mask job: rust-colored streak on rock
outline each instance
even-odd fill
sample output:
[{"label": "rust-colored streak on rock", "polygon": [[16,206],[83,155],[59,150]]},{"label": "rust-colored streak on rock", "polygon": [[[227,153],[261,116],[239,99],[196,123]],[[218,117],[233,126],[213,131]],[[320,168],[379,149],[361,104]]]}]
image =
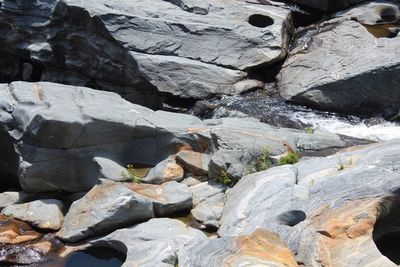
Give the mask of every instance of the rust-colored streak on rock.
[{"label": "rust-colored streak on rock", "polygon": [[160,202],[167,202],[168,200],[163,195],[163,189],[162,185],[142,184],[125,184],[126,187],[143,196],[149,199],[150,200]]},{"label": "rust-colored streak on rock", "polygon": [[37,97],[38,100],[43,101],[44,97],[43,96],[43,92],[41,87],[37,82],[36,84],[35,82],[34,87]]},{"label": "rust-colored streak on rock", "polygon": [[310,218],[310,228],[314,229],[320,234],[315,241],[318,248],[318,258],[322,266],[344,266],[342,262],[337,262],[348,257],[350,249],[354,253],[363,248],[368,242],[372,242],[372,233],[374,225],[376,221],[379,203],[378,199],[368,199],[349,202],[339,209],[332,209],[326,207],[316,215]]},{"label": "rust-colored streak on rock", "polygon": [[238,237],[236,243],[238,248],[238,252],[227,259],[225,266],[233,266],[232,262],[235,262],[237,258],[249,257],[257,259],[260,259],[264,261],[268,261],[290,267],[298,266],[296,261],[291,251],[283,242],[278,235],[266,231],[261,229],[258,229],[251,234],[246,236]]},{"label": "rust-colored streak on rock", "polygon": [[37,239],[41,237],[41,234],[35,231],[27,224],[5,216],[0,214],[0,244],[17,244]]}]

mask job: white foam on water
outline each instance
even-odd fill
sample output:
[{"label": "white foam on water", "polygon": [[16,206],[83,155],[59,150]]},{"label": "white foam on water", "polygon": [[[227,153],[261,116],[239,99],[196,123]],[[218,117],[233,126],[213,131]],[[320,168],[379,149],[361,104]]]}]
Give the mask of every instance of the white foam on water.
[{"label": "white foam on water", "polygon": [[297,112],[294,115],[297,120],[303,123],[312,125],[312,128],[315,129],[324,130],[333,133],[345,135],[347,136],[365,139],[373,141],[385,141],[397,138],[400,138],[400,125],[395,123],[389,122],[383,122],[379,124],[373,125],[369,125],[362,121],[355,121],[353,122],[333,116],[323,117],[311,112]]}]

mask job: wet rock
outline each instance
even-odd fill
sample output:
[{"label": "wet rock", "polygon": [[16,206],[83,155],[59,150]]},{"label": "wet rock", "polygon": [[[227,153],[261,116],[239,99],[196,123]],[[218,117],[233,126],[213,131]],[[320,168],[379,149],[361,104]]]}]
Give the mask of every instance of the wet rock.
[{"label": "wet rock", "polygon": [[174,181],[170,181],[162,184],[163,185],[135,184],[128,185],[126,186],[140,194],[144,197],[152,201],[154,206],[154,210],[155,216],[160,217],[171,215],[175,213],[183,211],[188,210],[192,207],[192,193],[186,185],[178,183]]},{"label": "wet rock", "polygon": [[29,241],[35,240],[41,237],[41,234],[35,231],[26,223],[7,217],[0,213],[0,244],[18,244]]},{"label": "wet rock", "polygon": [[165,218],[159,218],[157,219],[152,219],[147,222],[139,224],[129,228],[117,230],[107,236],[90,242],[91,246],[97,246],[108,247],[119,250],[127,255],[126,261],[122,266],[142,266],[149,267],[153,266],[172,267],[178,264],[176,253],[182,246],[192,240],[207,240],[205,234],[198,230],[192,228],[177,220]]},{"label": "wet rock", "polygon": [[260,229],[246,236],[230,237],[225,237],[214,240],[194,240],[185,245],[178,252],[179,266],[187,267],[192,266],[280,266],[296,267],[298,266],[292,252],[286,246],[282,240],[276,234]]},{"label": "wet rock", "polygon": [[181,151],[176,155],[177,161],[178,162],[183,165],[186,171],[199,176],[208,174],[208,167],[210,160],[210,156],[206,154],[192,151]]},{"label": "wet rock", "polygon": [[[211,138],[207,132],[194,131],[190,128],[202,127],[202,123],[199,119],[193,116],[163,112],[159,111],[155,112],[149,109],[129,103],[116,94],[79,87],[75,87],[50,83],[35,83],[15,82],[9,85],[2,85],[0,91],[9,106],[9,109],[0,109],[0,114],[8,114],[13,116],[13,122],[6,125],[5,134],[9,135],[8,145],[13,148],[6,156],[10,158],[17,157],[19,159],[14,171],[19,173],[19,180],[24,191],[47,191],[63,191],[76,192],[88,190],[95,185],[100,176],[109,176],[114,179],[120,169],[116,164],[123,166],[129,163],[135,163],[147,165],[155,165],[170,155],[178,152],[183,146],[198,151],[203,151],[207,149]],[[98,163],[101,157],[103,162],[111,163],[113,167],[109,174]],[[113,102],[112,111],[107,111],[107,105]]]},{"label": "wet rock", "polygon": [[178,182],[182,180],[184,175],[184,171],[182,167],[176,163],[175,159],[174,157],[170,157],[156,165],[155,167],[151,169],[146,177],[141,180],[146,183],[157,184],[161,184],[170,181],[176,181]]},{"label": "wet rock", "polygon": [[283,66],[278,76],[278,87],[281,96],[288,101],[324,110],[338,112],[344,114],[371,115],[383,115],[388,118],[395,116],[400,108],[399,95],[397,88],[400,79],[396,73],[400,63],[396,54],[399,49],[399,40],[394,36],[388,31],[386,36],[381,36],[385,29],[376,29],[372,26],[365,26],[346,17],[331,20],[327,22],[304,29],[297,33],[297,38],[294,42],[294,46]]},{"label": "wet rock", "polygon": [[82,198],[74,202],[70,208],[64,219],[64,223],[57,235],[63,240],[73,242],[95,235],[103,234],[110,231],[142,221],[149,219],[154,217],[153,203],[146,198],[123,185],[111,182],[97,185],[92,189]]},{"label": "wet rock", "polygon": [[2,213],[8,216],[27,222],[34,226],[42,229],[55,230],[59,230],[63,222],[64,217],[62,213],[63,208],[63,204],[61,201],[54,199],[45,199],[39,200],[22,204],[18,204],[10,205],[3,209]]},{"label": "wet rock", "polygon": [[[355,150],[336,154],[332,156],[303,161],[291,166],[275,167],[269,170],[244,177],[231,189],[227,193],[227,199],[221,220],[221,226],[218,233],[222,236],[234,236],[248,234],[258,228],[262,228],[277,232],[297,256],[297,261],[302,263],[306,266],[320,266],[321,257],[328,257],[327,261],[334,265],[343,258],[344,265],[363,266],[363,259],[369,259],[366,255],[371,251],[371,261],[379,262],[383,259],[374,258],[378,255],[375,247],[372,251],[372,240],[370,233],[376,216],[376,205],[368,206],[376,198],[383,198],[391,194],[396,193],[400,185],[398,178],[400,168],[398,157],[400,149],[400,144],[398,140],[369,146]],[[329,237],[339,233],[345,240],[333,240]],[[352,234],[360,240],[349,240]],[[316,243],[315,240],[323,240],[329,243]],[[363,204],[359,204],[358,200],[364,200]],[[355,254],[348,254],[350,249]],[[327,238],[320,236],[324,234]],[[317,226],[313,226],[314,221]]]}]

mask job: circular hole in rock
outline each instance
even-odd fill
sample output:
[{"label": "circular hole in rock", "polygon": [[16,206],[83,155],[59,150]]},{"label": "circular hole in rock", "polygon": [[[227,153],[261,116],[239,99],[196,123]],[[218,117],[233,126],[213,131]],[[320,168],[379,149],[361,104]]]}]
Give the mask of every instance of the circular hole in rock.
[{"label": "circular hole in rock", "polygon": [[383,21],[387,23],[394,22],[397,20],[397,10],[395,8],[387,7],[385,8],[383,8],[380,13],[380,16]]},{"label": "circular hole in rock", "polygon": [[285,212],[281,214],[277,217],[277,219],[279,223],[284,225],[291,226],[291,227],[296,225],[302,221],[303,221],[306,219],[306,215],[303,211],[299,210],[290,210],[292,211]]},{"label": "circular hole in rock", "polygon": [[274,20],[271,18],[267,16],[259,14],[255,14],[250,16],[248,22],[253,26],[261,28],[264,28],[274,24]]},{"label": "circular hole in rock", "polygon": [[385,198],[381,203],[379,209],[376,222],[374,226],[373,233],[373,239],[377,247],[381,253],[389,259],[396,264],[400,264],[400,200],[399,196]]}]

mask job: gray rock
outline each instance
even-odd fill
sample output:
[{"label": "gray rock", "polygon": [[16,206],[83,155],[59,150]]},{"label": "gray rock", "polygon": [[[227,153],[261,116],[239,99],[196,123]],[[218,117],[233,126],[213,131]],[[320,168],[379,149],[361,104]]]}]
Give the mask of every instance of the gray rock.
[{"label": "gray rock", "polygon": [[[291,14],[288,9],[271,5],[267,6],[237,1],[233,5],[222,0],[210,0],[201,4],[186,0],[146,0],[116,1],[96,0],[36,1],[21,5],[18,1],[7,0],[0,9],[0,24],[4,26],[1,33],[9,38],[0,38],[1,52],[6,55],[0,69],[3,80],[19,80],[36,81],[40,80],[92,87],[116,92],[133,102],[156,108],[160,105],[160,98],[154,86],[160,91],[187,98],[203,98],[218,94],[234,94],[249,89],[235,84],[246,76],[246,70],[262,65],[275,63],[285,57],[292,30]],[[13,33],[13,28],[22,29]],[[12,27],[8,26],[8,21],[12,21]]]},{"label": "gray rock", "polygon": [[206,120],[205,123],[211,127],[211,134],[216,141],[218,150],[212,157],[209,166],[209,178],[214,180],[219,178],[224,170],[229,177],[234,182],[251,172],[259,171],[255,165],[266,156],[269,157],[275,157],[291,151],[301,150],[307,152],[333,149],[348,146],[349,144],[344,138],[337,135],[319,131],[309,134],[304,131],[285,128],[278,128],[262,123],[255,119],[249,118],[225,118],[216,120]]},{"label": "gray rock", "polygon": [[199,176],[208,174],[208,167],[210,160],[210,155],[202,153],[191,151],[180,151],[176,156],[177,162],[181,164],[182,164],[186,171]]},{"label": "gray rock", "polygon": [[[197,117],[160,111],[154,112],[149,109],[129,103],[116,94],[79,87],[75,87],[50,83],[35,83],[15,82],[7,86],[0,87],[0,94],[4,96],[8,108],[0,109],[0,114],[8,114],[14,116],[12,123],[5,125],[4,141],[11,151],[5,151],[8,159],[16,158],[14,164],[7,167],[12,172],[19,175],[19,180],[24,191],[64,191],[75,192],[88,190],[96,184],[98,178],[102,176],[101,168],[94,158],[102,158],[103,162],[115,162],[122,166],[131,163],[154,165],[171,155],[178,152],[181,147],[189,147],[197,151],[204,151],[208,144],[212,144],[208,131],[194,132],[191,128],[202,127],[202,122]],[[120,168],[113,163],[113,169],[112,177],[118,174]],[[10,163],[10,160],[3,160],[2,164]],[[114,103],[111,108],[108,103]]]},{"label": "gray rock", "polygon": [[198,266],[210,267],[215,266],[230,266],[234,267],[245,266],[258,266],[275,267],[279,266],[296,267],[298,266],[292,252],[286,246],[282,240],[275,234],[262,230],[258,230],[247,236],[229,237],[223,237],[218,239],[210,240],[199,239],[190,241],[181,248],[178,253],[179,266],[185,267]]},{"label": "gray rock", "polygon": [[[220,236],[232,236],[249,234],[259,227],[278,232],[284,240],[297,256],[297,261],[302,262],[307,266],[319,266],[318,262],[327,260],[324,255],[324,249],[319,255],[320,247],[325,243],[319,243],[322,229],[327,229],[327,236],[336,229],[339,235],[343,229],[349,229],[346,223],[354,222],[354,234],[363,235],[364,239],[350,240],[352,234],[348,233],[349,239],[348,243],[338,237],[338,242],[344,241],[343,247],[346,248],[345,244],[353,244],[354,258],[348,257],[340,259],[352,266],[363,266],[360,259],[373,255],[371,261],[383,259],[373,242],[370,233],[374,224],[368,219],[365,223],[360,221],[357,225],[357,218],[365,218],[361,214],[371,214],[375,217],[378,209],[374,203],[371,208],[367,207],[381,198],[391,194],[400,188],[399,175],[400,167],[399,163],[400,140],[394,140],[389,142],[369,146],[362,149],[340,153],[333,156],[304,161],[291,166],[276,167],[264,172],[250,175],[243,178],[227,193],[227,200],[223,213],[219,230]],[[334,213],[340,209],[344,209],[343,219]],[[354,219],[347,218],[353,209],[358,209],[354,214]],[[332,222],[329,216],[333,213]],[[349,204],[352,208],[346,208]],[[376,218],[370,218],[375,222]],[[356,202],[361,200],[365,203]]]},{"label": "gray rock", "polygon": [[161,217],[174,214],[182,211],[189,210],[192,206],[192,193],[186,185],[179,183],[175,181],[171,181],[161,184],[163,185],[135,184],[129,185],[130,188],[144,197],[152,201],[154,205],[154,212],[157,217]]},{"label": "gray rock", "polygon": [[65,217],[64,223],[57,236],[63,240],[70,242],[75,242],[94,235],[100,235],[119,228],[128,226],[154,217],[153,202],[123,185],[110,182],[102,185],[97,185],[82,198],[73,203]]},{"label": "gray rock", "polygon": [[202,99],[211,97],[215,95],[232,95],[244,92],[252,88],[241,87],[235,84],[246,77],[246,73],[242,71],[230,69],[190,59],[173,56],[155,55],[132,53],[134,57],[139,63],[139,67],[145,78],[158,88],[159,91],[183,98],[189,98]]},{"label": "gray rock", "polygon": [[393,1],[387,1],[382,0],[378,1],[374,1],[365,3],[341,12],[338,12],[332,16],[337,17],[354,18],[356,21],[365,25],[378,25],[391,24],[395,24],[400,16],[400,9],[399,11],[400,4]]},{"label": "gray rock", "polygon": [[142,104],[151,107],[160,107],[160,102],[156,89],[141,77],[137,63],[126,48],[113,38],[100,18],[91,15],[84,5],[75,4],[68,1],[29,1],[9,0],[4,2],[0,9],[0,20],[1,30],[0,45],[4,60],[1,64],[1,81],[19,80],[32,81],[45,81],[56,82],[79,86],[86,86],[116,92],[124,96],[133,102]]},{"label": "gray rock", "polygon": [[26,194],[23,192],[2,192],[4,193],[0,193],[0,210],[7,206],[20,203],[23,202],[26,197]]},{"label": "gray rock", "polygon": [[400,62],[396,55],[400,45],[398,38],[378,38],[382,37],[389,37],[393,34],[382,26],[381,30],[373,28],[378,26],[365,26],[346,17],[331,20],[320,25],[304,29],[297,34],[298,38],[294,43],[294,48],[285,62],[278,76],[278,84],[280,95],[288,101],[321,109],[349,114],[383,114],[389,117],[396,115],[400,106],[398,86],[399,80],[397,73]]},{"label": "gray rock", "polygon": [[174,182],[168,182],[161,185],[118,183],[106,180],[103,184],[97,185],[92,189],[82,198],[76,201],[71,205],[70,209],[65,217],[64,223],[61,229],[57,234],[61,239],[70,242],[75,242],[91,236],[103,234],[119,228],[125,227],[158,216],[164,216],[173,214],[177,212],[187,210],[192,207],[192,195],[187,186]]},{"label": "gray rock", "polygon": [[216,228],[220,227],[218,221],[219,221],[222,215],[222,211],[225,203],[225,192],[228,187],[224,185],[218,184],[211,182],[205,182],[189,187],[193,195],[193,203],[194,207],[191,212],[192,216],[198,221],[207,227]]},{"label": "gray rock", "polygon": [[100,169],[99,178],[103,178],[115,181],[123,181],[124,179],[123,174],[127,172],[126,168],[123,167],[119,164],[107,158],[101,157],[94,157],[93,160],[99,165]]},{"label": "gray rock", "polygon": [[183,178],[184,174],[184,170],[181,166],[177,164],[174,157],[170,157],[165,160],[158,163],[155,167],[150,170],[146,177],[141,180],[146,183],[157,184],[161,184],[170,181],[175,181],[180,182]]},{"label": "gray rock", "polygon": [[161,218],[157,219],[152,219],[147,222],[128,228],[118,230],[102,238],[90,241],[90,245],[94,247],[99,246],[104,247],[108,247],[119,250],[127,255],[126,261],[123,265],[124,267],[133,266],[141,266],[150,267],[154,266],[173,267],[177,265],[177,250],[187,243],[192,240],[207,240],[205,234],[198,230],[189,227],[180,221],[166,218]]},{"label": "gray rock", "polygon": [[36,227],[43,229],[52,230],[59,230],[63,222],[64,217],[62,213],[63,208],[63,204],[61,201],[54,199],[44,199],[42,200],[38,200],[22,204],[15,204],[5,207],[2,211],[3,214],[29,223]]}]

